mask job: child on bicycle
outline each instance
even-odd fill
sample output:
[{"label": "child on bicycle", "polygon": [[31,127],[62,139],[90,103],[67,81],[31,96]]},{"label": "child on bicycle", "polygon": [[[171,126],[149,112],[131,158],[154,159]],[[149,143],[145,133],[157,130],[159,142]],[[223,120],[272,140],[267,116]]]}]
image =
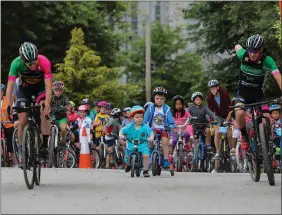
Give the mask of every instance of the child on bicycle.
[{"label": "child on bicycle", "polygon": [[109,169],[110,167],[111,156],[113,152],[113,148],[115,141],[115,137],[111,136],[110,133],[112,133],[117,136],[118,136],[119,132],[121,128],[120,120],[121,110],[118,108],[114,108],[111,112],[109,121],[106,123],[103,129],[104,133],[106,134],[105,137],[105,142],[107,146],[107,150],[106,165],[105,169]]},{"label": "child on bicycle", "polygon": [[[177,95],[173,97],[172,102],[172,114],[176,125],[184,125],[186,121],[190,116],[190,113],[184,109],[184,100],[181,95]],[[170,145],[169,162],[172,163],[173,159],[173,153],[177,142],[177,138],[178,136],[176,132],[178,131],[174,132],[172,132],[172,137],[170,141]],[[191,124],[187,124],[186,127],[183,128],[184,130],[183,136],[186,144],[189,142],[190,138],[193,138],[193,129]],[[188,148],[192,149],[192,143],[191,143]]]},{"label": "child on bicycle", "polygon": [[274,128],[273,131],[274,131],[273,136],[274,143],[276,147],[276,160],[279,160],[281,155],[280,142],[280,137],[276,133],[276,129],[280,128],[280,130],[282,125],[281,112],[281,107],[279,105],[275,104],[270,106],[270,111],[272,120],[273,128]]},{"label": "child on bicycle", "polygon": [[66,143],[67,127],[67,118],[66,107],[70,105],[70,102],[68,98],[63,94],[64,92],[64,83],[61,81],[55,81],[52,86],[52,87],[54,94],[52,97],[51,102],[51,113],[53,117],[55,117],[56,120],[59,126],[61,131],[62,139],[61,146],[64,147]]},{"label": "child on bicycle", "polygon": [[167,90],[162,87],[158,87],[153,90],[153,94],[155,103],[147,108],[144,118],[144,123],[148,124],[155,132],[160,132],[158,131],[163,130],[161,140],[163,149],[164,159],[164,168],[167,169],[171,166],[168,160],[169,152],[169,145],[168,141],[170,133],[171,132],[165,131],[164,131],[166,127],[175,128],[175,125],[173,117],[170,108],[167,104],[163,103],[165,102],[165,98],[167,94]]},{"label": "child on bicycle", "polygon": [[[120,130],[119,137],[124,140],[126,136],[128,140],[127,142],[125,158],[125,162],[127,165],[125,169],[125,172],[129,172],[131,168],[129,163],[128,162],[129,156],[132,151],[134,147],[134,144],[129,140],[133,140],[135,139],[143,141],[147,139],[151,143],[154,139],[154,134],[152,130],[149,126],[150,125],[145,124],[143,119],[145,110],[140,106],[133,106],[131,109],[130,113],[130,117],[133,117],[133,121],[129,124]],[[150,177],[149,170],[150,165],[149,154],[149,145],[148,141],[138,145],[138,151],[142,153],[143,159],[143,163],[144,167],[143,174],[144,177]]]},{"label": "child on bicycle", "polygon": [[79,139],[79,137],[82,133],[82,129],[84,128],[86,129],[87,139],[88,137],[88,142],[89,144],[91,140],[90,135],[90,131],[92,124],[92,120],[87,115],[88,107],[85,105],[80,105],[78,109],[79,113],[79,116],[77,120],[78,124],[78,128],[76,133],[75,131],[76,139]]},{"label": "child on bicycle", "polygon": [[[222,119],[216,116],[207,106],[203,105],[202,106],[203,96],[201,92],[196,92],[192,94],[191,99],[193,103],[188,109],[191,115],[197,117],[197,119],[193,119],[193,123],[208,123],[207,115],[220,122]],[[207,150],[211,150],[212,149],[211,142],[211,132],[209,127],[205,127],[205,146]],[[214,158],[214,159],[218,160],[220,158],[219,151],[219,141],[220,137],[219,130],[215,128],[215,138],[216,154]],[[195,125],[195,129],[196,128],[202,129],[204,127]],[[216,170],[212,172],[216,172],[218,170]]]},{"label": "child on bicycle", "polygon": [[99,112],[96,116],[95,120],[93,124],[94,127],[95,125],[95,138],[94,143],[95,147],[98,147],[100,145],[101,139],[102,137],[104,142],[105,141],[103,132],[104,126],[108,120],[109,119],[109,115],[106,112],[106,107],[108,103],[104,101],[100,101],[98,104],[100,112],[99,110]]}]

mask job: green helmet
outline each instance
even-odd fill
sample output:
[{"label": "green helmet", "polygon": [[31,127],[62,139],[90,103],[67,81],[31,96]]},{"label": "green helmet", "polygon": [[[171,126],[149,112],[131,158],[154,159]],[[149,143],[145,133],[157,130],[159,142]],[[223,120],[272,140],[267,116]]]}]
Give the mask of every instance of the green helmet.
[{"label": "green helmet", "polygon": [[20,46],[19,50],[19,54],[24,63],[31,63],[37,60],[38,55],[38,51],[35,45],[29,42],[25,42]]},{"label": "green helmet", "polygon": [[70,101],[71,106],[74,107],[75,107],[75,103],[72,101]]}]

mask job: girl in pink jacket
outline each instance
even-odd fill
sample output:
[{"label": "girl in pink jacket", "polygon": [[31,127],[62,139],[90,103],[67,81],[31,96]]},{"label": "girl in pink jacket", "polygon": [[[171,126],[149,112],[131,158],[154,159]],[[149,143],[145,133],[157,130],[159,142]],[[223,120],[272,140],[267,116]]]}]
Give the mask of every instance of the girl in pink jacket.
[{"label": "girl in pink jacket", "polygon": [[[188,117],[190,117],[190,113],[184,109],[184,102],[183,97],[178,95],[174,97],[172,101],[172,114],[176,125],[184,125]],[[185,128],[184,127],[184,132],[183,134],[186,145],[189,141],[190,137],[193,137],[193,128],[191,124],[187,124]],[[169,160],[173,159],[172,158],[173,153],[178,139],[177,140],[178,136],[177,133],[173,132],[172,133],[172,138],[170,146],[170,156]]]}]

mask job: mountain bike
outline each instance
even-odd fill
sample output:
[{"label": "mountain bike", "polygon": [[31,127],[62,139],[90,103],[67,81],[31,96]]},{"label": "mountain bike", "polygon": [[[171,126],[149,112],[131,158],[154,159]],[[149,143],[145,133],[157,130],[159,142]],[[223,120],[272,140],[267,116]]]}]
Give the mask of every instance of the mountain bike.
[{"label": "mountain bike", "polygon": [[240,108],[242,109],[249,108],[252,116],[252,122],[249,129],[248,134],[250,141],[250,146],[247,152],[248,164],[252,180],[256,182],[260,181],[261,171],[260,167],[262,163],[266,171],[268,179],[270,186],[274,186],[275,182],[274,171],[272,165],[272,156],[274,145],[271,133],[271,127],[269,118],[263,115],[262,107],[261,106],[265,104],[273,104],[281,103],[281,99],[274,99],[274,100],[259,102],[256,103],[231,106],[230,108]]}]

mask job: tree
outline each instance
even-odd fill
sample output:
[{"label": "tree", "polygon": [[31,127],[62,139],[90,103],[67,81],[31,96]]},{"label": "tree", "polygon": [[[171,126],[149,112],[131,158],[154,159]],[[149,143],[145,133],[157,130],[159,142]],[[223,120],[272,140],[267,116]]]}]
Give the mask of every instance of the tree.
[{"label": "tree", "polygon": [[[168,91],[168,102],[170,103],[172,97],[176,95],[181,95],[190,99],[192,92],[196,88],[199,81],[202,77],[202,70],[200,58],[196,54],[185,51],[187,43],[181,36],[182,27],[180,26],[174,29],[156,22],[151,25],[151,48],[152,70],[152,88],[159,86],[165,87]],[[131,49],[123,51],[119,58],[120,65],[126,68],[124,72],[127,76],[128,83],[138,83],[142,89],[137,98],[137,102],[142,103],[146,102],[145,93],[145,37],[140,37],[131,43]]]},{"label": "tree", "polygon": [[119,80],[121,73],[119,69],[115,68],[110,68],[101,65],[101,57],[99,56],[92,50],[85,45],[84,34],[81,28],[74,28],[71,33],[72,35],[70,42],[70,48],[67,50],[66,55],[62,63],[56,65],[58,72],[55,76],[54,79],[64,81],[66,90],[65,91],[69,98],[77,103],[79,103],[83,98],[88,97],[93,101],[99,99],[101,99],[112,102],[116,106],[123,107],[129,102],[136,93],[139,87],[131,85],[120,85]]},{"label": "tree", "polygon": [[3,79],[7,81],[7,76],[10,64],[13,59],[18,56],[18,49],[21,43],[25,41],[30,41],[37,45],[39,52],[48,57],[54,65],[59,62],[64,58],[64,52],[68,47],[69,32],[75,27],[81,27],[84,31],[86,35],[86,43],[102,57],[102,64],[109,66],[114,65],[115,59],[115,54],[123,43],[123,35],[115,28],[123,29],[125,25],[122,19],[124,13],[126,13],[128,3],[122,2],[105,2],[89,1],[75,2],[69,1],[53,2],[11,1],[13,2],[3,1],[1,3],[2,10],[1,19],[2,30],[1,35],[2,43],[1,52],[2,62],[1,66]]},{"label": "tree", "polygon": [[[204,55],[209,55],[218,53],[229,52],[233,57],[228,58],[210,66],[209,71],[209,78],[216,78],[222,81],[230,92],[234,95],[238,84],[238,77],[240,69],[240,63],[234,55],[234,47],[236,44],[240,44],[244,47],[246,39],[251,35],[258,33],[262,34],[265,40],[265,52],[274,58],[278,66],[282,66],[281,58],[282,54],[282,48],[278,46],[278,41],[276,29],[273,27],[273,23],[279,22],[279,15],[276,11],[278,6],[277,2],[199,2],[192,7],[192,8],[184,10],[185,18],[198,20],[197,24],[188,26],[189,29],[195,30],[190,36],[191,41],[201,40],[203,43],[203,48],[198,52]],[[265,91],[265,96],[276,96],[280,95],[280,91],[278,87],[272,87],[276,85],[274,80],[269,74],[266,78]]]}]

